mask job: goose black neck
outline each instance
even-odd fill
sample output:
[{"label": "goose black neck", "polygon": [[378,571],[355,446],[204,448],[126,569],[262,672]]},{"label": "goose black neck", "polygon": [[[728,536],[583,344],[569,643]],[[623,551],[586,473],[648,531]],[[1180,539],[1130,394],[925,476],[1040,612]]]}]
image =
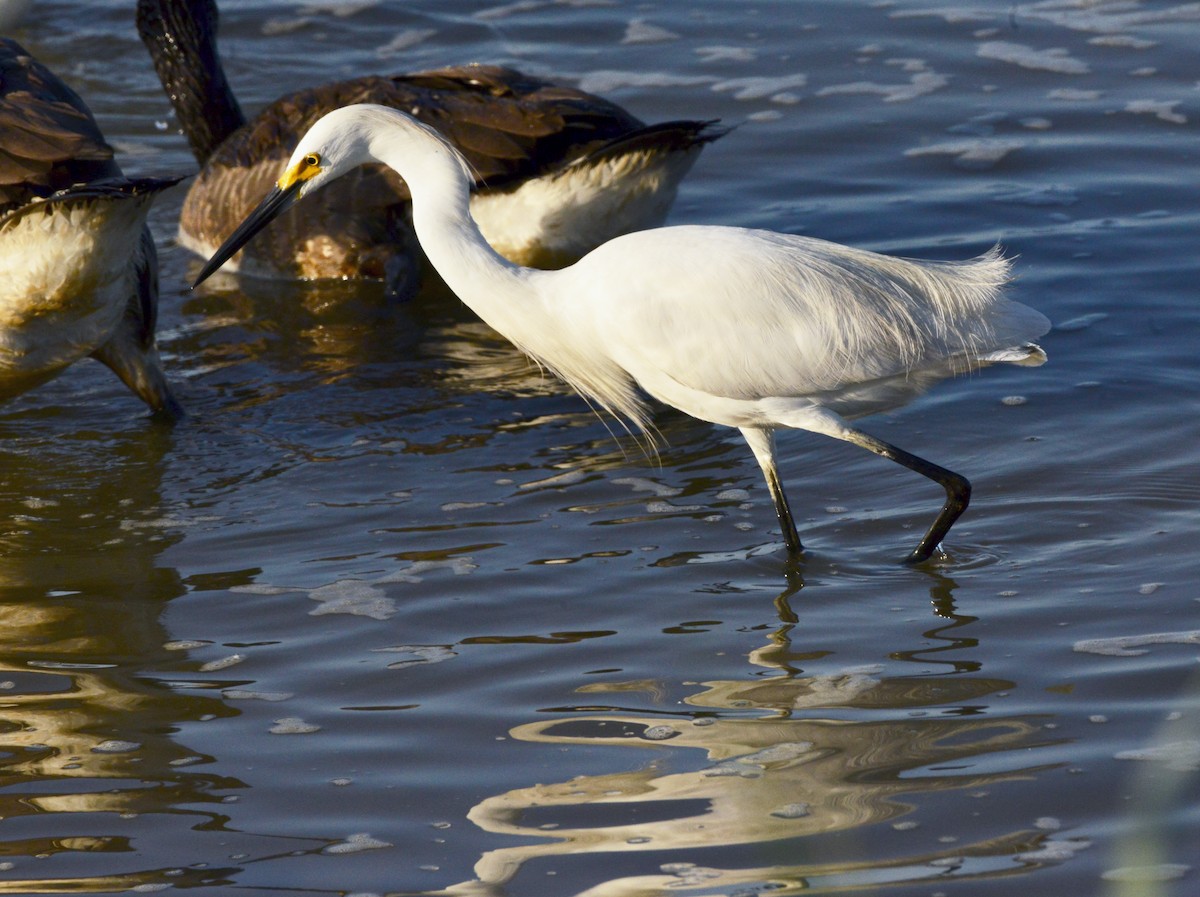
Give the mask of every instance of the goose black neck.
[{"label": "goose black neck", "polygon": [[139,34],[149,51],[163,87],[174,108],[185,135],[198,162],[203,165],[221,143],[245,122],[245,118],[228,84],[217,51],[218,13],[215,0],[138,0],[137,23]]}]

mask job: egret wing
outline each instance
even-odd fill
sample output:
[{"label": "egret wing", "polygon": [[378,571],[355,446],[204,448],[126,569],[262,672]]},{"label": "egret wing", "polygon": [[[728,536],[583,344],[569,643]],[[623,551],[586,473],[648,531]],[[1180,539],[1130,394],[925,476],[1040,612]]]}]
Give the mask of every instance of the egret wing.
[{"label": "egret wing", "polygon": [[950,359],[968,360],[1039,336],[1049,324],[1039,313],[1003,298],[998,291],[1007,278],[1008,264],[996,251],[966,263],[932,263],[898,259],[805,237],[733,228],[675,227],[625,236],[597,250],[577,266],[582,289],[605,289],[607,295],[589,300],[601,311],[594,324],[611,352],[633,374],[663,372],[692,390],[735,399],[817,395],[946,365]]}]

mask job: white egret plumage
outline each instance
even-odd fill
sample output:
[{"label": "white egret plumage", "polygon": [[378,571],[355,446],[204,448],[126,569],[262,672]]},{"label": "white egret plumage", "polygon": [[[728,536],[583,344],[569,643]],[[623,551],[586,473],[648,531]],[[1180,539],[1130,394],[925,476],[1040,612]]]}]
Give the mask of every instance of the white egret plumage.
[{"label": "white egret plumage", "polygon": [[764,472],[789,550],[800,551],[801,545],[775,464],[774,430],[794,427],[841,439],[889,458],[941,484],[947,495],[942,510],[907,560],[928,560],[969,501],[971,485],[959,475],[849,426],[846,419],[896,406],[943,377],[999,362],[1039,365],[1046,355],[1030,341],[1050,328],[1044,315],[1001,294],[1010,264],[995,250],[968,262],[933,262],[900,259],[801,236],[722,226],[675,226],[629,234],[607,242],[570,267],[549,272],[519,266],[502,258],[484,240],[468,209],[471,176],[461,155],[439,133],[398,111],[374,105],[355,105],[326,114],[302,139],[276,186],[201,270],[200,283],[281,211],[360,164],[378,161],[401,174],[412,194],[414,228],[428,257],[451,289],[490,325],[596,405],[646,432],[649,414],[638,389],[699,419],[739,428]]},{"label": "white egret plumage", "polygon": [[[469,159],[473,170],[472,210],[490,244],[511,260],[539,267],[562,267],[613,236],[663,223],[680,183],[705,145],[726,132],[709,121],[682,120],[646,125],[618,105],[583,91],[498,66],[464,65],[406,74],[368,75],[285,93],[248,120],[230,89],[217,50],[218,9],[214,0],[137,0],[137,25],[201,169],[183,202],[178,241],[187,248],[207,257],[268,189],[304,132],[327,111],[350,104],[373,103],[398,108],[437,128]],[[281,279],[378,279],[394,294],[406,296],[418,288],[424,275],[420,249],[411,231],[408,188],[387,168],[367,165],[328,192],[304,214],[286,215],[229,265],[242,274]]]},{"label": "white egret plumage", "polygon": [[180,179],[125,178],[84,101],[16,41],[0,37],[0,272],[0,401],[14,397],[54,377],[87,355],[104,363],[155,412],[174,418],[182,413],[162,369],[155,337],[158,297],[157,253],[146,221],[154,197]]}]

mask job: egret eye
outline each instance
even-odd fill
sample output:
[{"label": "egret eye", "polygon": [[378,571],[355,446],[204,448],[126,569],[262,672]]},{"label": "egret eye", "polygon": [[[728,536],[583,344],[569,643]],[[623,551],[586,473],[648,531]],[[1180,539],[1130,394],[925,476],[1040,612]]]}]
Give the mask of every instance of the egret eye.
[{"label": "egret eye", "polygon": [[321,159],[319,155],[315,153],[310,153],[304,157],[304,162],[306,166],[313,167],[319,167]]}]

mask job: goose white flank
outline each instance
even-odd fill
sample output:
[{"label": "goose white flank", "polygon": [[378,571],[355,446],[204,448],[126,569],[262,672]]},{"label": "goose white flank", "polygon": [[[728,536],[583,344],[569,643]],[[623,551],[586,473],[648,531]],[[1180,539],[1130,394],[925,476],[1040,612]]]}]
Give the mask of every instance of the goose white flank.
[{"label": "goose white flank", "polygon": [[155,335],[158,300],[157,257],[146,221],[154,197],[179,179],[125,178],[90,111],[80,97],[14,40],[0,37],[0,271],[0,401],[10,399],[58,375],[73,363],[90,356],[104,363],[157,414],[173,419],[182,413],[161,366]]}]

